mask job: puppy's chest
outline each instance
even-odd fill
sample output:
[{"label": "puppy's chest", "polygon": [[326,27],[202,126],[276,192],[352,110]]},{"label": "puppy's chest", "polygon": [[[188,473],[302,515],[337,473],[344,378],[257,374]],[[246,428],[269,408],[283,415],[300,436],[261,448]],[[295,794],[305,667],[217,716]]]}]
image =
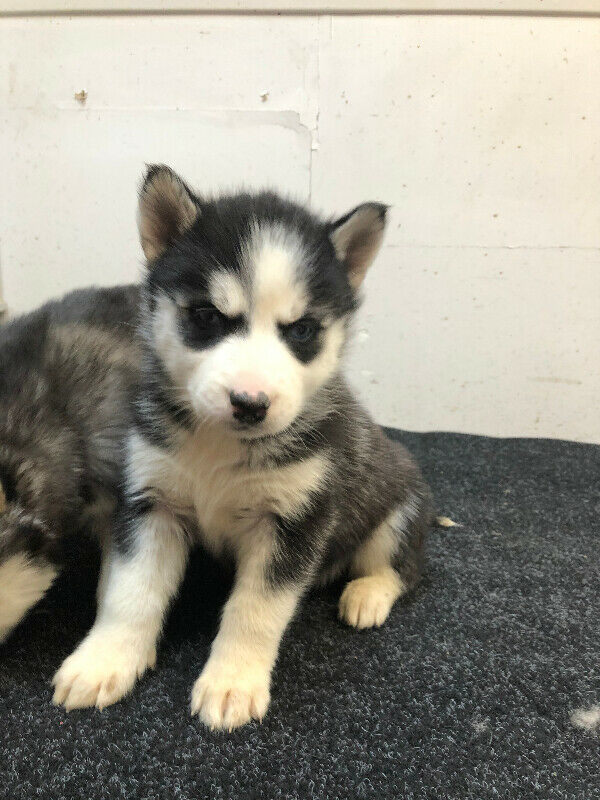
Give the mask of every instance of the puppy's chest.
[{"label": "puppy's chest", "polygon": [[244,458],[199,449],[181,453],[175,465],[179,478],[177,484],[187,506],[193,508],[204,543],[217,555],[225,546],[235,551],[243,539],[272,523],[273,516],[290,517],[299,515],[310,503],[313,495],[324,482],[328,462],[320,455],[282,467],[270,469],[257,469],[248,467]]},{"label": "puppy's chest", "polygon": [[277,513],[280,502],[273,485],[274,481],[265,476],[253,475],[242,468],[213,466],[204,463],[202,471],[195,475],[191,486],[190,497],[200,528],[202,536],[212,549],[219,550],[230,538],[237,537],[252,530],[271,513]]}]

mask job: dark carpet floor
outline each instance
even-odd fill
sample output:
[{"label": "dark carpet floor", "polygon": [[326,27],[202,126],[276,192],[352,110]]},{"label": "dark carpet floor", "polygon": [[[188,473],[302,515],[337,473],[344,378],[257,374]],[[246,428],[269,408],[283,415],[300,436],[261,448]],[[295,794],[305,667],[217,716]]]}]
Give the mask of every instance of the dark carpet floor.
[{"label": "dark carpet floor", "polygon": [[274,677],[271,707],[263,725],[253,724],[230,735],[211,733],[188,716],[189,691],[205,660],[225,591],[213,565],[196,557],[170,620],[155,672],[146,675],[129,699],[104,711],[65,712],[51,706],[50,677],[92,623],[95,562],[92,557],[67,580],[62,580],[0,651],[0,796],[12,800],[39,798],[139,798],[242,799],[315,798],[431,798],[437,800],[528,798],[590,800],[600,797],[600,731],[575,726],[572,712],[600,705],[600,447],[542,440],[499,440],[450,434],[395,434],[414,451],[433,487],[439,512],[452,517],[461,527],[431,531],[427,577],[414,596],[396,606],[385,628],[355,633],[336,620],[337,587],[308,597],[285,638]]}]

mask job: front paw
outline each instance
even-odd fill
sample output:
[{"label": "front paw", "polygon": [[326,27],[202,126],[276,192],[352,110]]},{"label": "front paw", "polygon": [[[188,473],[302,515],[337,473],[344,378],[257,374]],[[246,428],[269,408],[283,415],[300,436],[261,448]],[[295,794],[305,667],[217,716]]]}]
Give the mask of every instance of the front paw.
[{"label": "front paw", "polygon": [[216,662],[212,664],[209,662],[194,685],[191,700],[191,714],[198,714],[204,723],[213,729],[225,729],[230,731],[254,719],[261,721],[267,710],[270,698],[270,675],[261,668],[242,668],[234,671],[226,664]]},{"label": "front paw", "polygon": [[131,690],[137,680],[149,666],[155,666],[155,648],[140,647],[139,640],[135,635],[107,630],[99,631],[93,629],[73,653],[64,662],[55,675],[52,682],[55,688],[53,699],[54,705],[64,705],[67,711],[77,708],[95,706],[100,709],[118,701]]}]

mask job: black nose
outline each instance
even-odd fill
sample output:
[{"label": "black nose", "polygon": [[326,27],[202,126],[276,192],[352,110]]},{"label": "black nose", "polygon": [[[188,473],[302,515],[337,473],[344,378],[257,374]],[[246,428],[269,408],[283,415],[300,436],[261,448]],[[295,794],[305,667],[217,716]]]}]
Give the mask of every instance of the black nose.
[{"label": "black nose", "polygon": [[245,392],[238,392],[233,389],[230,393],[230,400],[233,407],[233,415],[235,419],[246,424],[255,424],[264,420],[270,403],[269,399],[264,392],[259,392],[256,396],[252,396]]}]

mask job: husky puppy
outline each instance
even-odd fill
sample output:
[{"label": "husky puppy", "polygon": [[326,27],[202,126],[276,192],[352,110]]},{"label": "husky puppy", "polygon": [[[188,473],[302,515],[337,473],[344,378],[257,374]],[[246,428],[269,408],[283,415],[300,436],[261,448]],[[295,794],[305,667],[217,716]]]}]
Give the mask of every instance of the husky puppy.
[{"label": "husky puppy", "polygon": [[[140,192],[139,230],[149,269],[139,298],[139,334],[129,347],[139,349],[139,368],[120,377],[123,395],[138,381],[130,412],[118,413],[117,438],[124,435],[125,465],[113,454],[114,475],[122,476],[111,537],[107,537],[98,591],[98,614],[92,630],[54,676],[54,702],[69,709],[94,705],[102,708],[120,699],[155,661],[156,647],[167,608],[183,577],[190,548],[199,540],[215,555],[233,559],[236,577],[209,658],[192,691],[191,710],[211,727],[229,729],[263,717],[269,704],[270,677],[283,633],[302,595],[312,585],[345,574],[349,579],[339,601],[340,618],[358,629],[382,625],[396,599],[414,587],[420,575],[424,534],[431,519],[429,490],[406,450],[388,440],[352,396],[339,370],[362,281],[381,244],[387,207],[376,203],[363,204],[335,222],[324,221],[271,193],[238,195],[211,200],[198,197],[168,167],[150,167]],[[93,422],[90,435],[103,437],[103,421]],[[121,322],[136,318],[128,309]]]},{"label": "husky puppy", "polygon": [[61,570],[64,545],[69,534],[91,529],[107,548],[124,468],[123,446],[131,426],[133,402],[139,381],[141,353],[134,324],[140,303],[138,287],[78,291],[57,302],[48,303],[40,309],[0,327],[0,642],[4,640],[28,610],[41,598]]}]

